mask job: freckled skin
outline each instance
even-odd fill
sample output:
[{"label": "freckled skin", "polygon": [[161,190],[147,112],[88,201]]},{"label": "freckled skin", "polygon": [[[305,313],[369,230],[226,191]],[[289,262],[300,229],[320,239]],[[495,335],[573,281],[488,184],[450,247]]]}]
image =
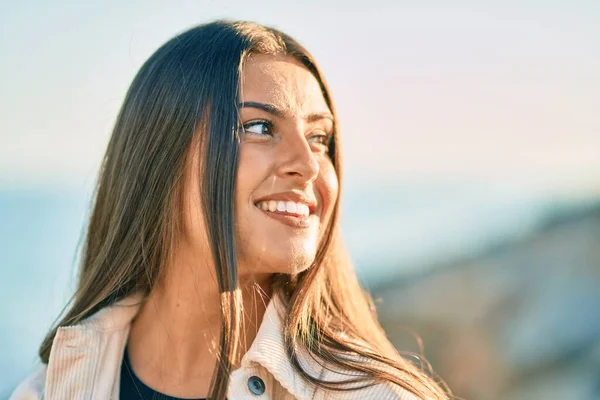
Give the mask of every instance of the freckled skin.
[{"label": "freckled skin", "polygon": [[[309,138],[316,132],[332,130],[333,124],[329,119],[308,123],[302,117],[312,113],[328,113],[329,109],[324,99],[318,82],[310,72],[291,57],[252,56],[245,65],[241,90],[241,103],[252,101],[271,104],[284,111],[285,115],[281,118],[274,117],[263,110],[245,107],[241,109],[242,124],[257,119],[268,118],[274,122],[273,138],[267,138],[244,135],[240,147],[240,157],[236,191],[236,210],[237,214],[240,272],[261,272],[295,273],[308,268],[315,256],[322,231],[329,221],[338,193],[338,180],[330,158],[322,148],[311,143]],[[316,222],[308,229],[294,229],[270,218],[255,207],[255,199],[271,194],[291,190],[299,190],[317,198]]]},{"label": "freckled skin", "polygon": [[[317,81],[308,70],[291,57],[255,55],[248,59],[243,69],[241,85],[241,102],[257,102],[272,105],[283,111],[283,116],[277,117],[263,110],[247,107],[240,107],[240,116],[242,125],[258,120],[269,120],[273,123],[272,136],[262,136],[241,134],[240,152],[235,199],[238,266],[240,278],[249,275],[279,273],[293,274],[308,268],[314,259],[322,233],[329,222],[338,193],[338,179],[332,163],[323,146],[312,141],[316,135],[333,130],[333,123],[329,118],[309,122],[303,117],[316,113],[330,113]],[[266,196],[293,190],[302,192],[316,199],[317,204],[313,221],[308,228],[300,229],[291,227],[271,218],[255,206],[257,200]],[[192,167],[186,177],[186,241],[198,260],[203,259],[210,251],[198,193],[199,178],[196,168]],[[193,152],[191,160],[191,166],[198,165],[198,152]]]}]

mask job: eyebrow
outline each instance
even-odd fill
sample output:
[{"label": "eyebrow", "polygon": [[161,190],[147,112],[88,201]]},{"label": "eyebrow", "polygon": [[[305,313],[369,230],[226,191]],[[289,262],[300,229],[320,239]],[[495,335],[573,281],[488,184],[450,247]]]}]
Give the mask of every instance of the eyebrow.
[{"label": "eyebrow", "polygon": [[[240,108],[254,108],[262,110],[277,117],[282,118],[286,116],[285,112],[274,105],[260,102],[249,101],[240,103]],[[321,113],[311,113],[303,117],[304,120],[308,122],[314,122],[321,119],[328,119],[334,121],[333,115],[328,112],[323,112]]]}]

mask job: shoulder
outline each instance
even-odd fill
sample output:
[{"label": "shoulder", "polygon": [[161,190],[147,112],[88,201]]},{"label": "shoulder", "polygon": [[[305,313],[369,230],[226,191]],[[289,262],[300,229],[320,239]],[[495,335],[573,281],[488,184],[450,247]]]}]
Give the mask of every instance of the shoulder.
[{"label": "shoulder", "polygon": [[412,393],[398,385],[389,382],[387,383],[381,383],[352,392],[352,396],[358,396],[355,398],[390,400],[419,400],[419,398]]},{"label": "shoulder", "polygon": [[[324,367],[321,373],[320,380],[327,382],[346,382],[350,379],[354,378],[358,378],[359,382],[347,383],[342,384],[343,391],[327,389],[321,389],[324,399],[367,399],[390,400],[421,400],[420,398],[408,390],[395,383],[388,381],[373,382],[369,385],[369,379],[365,380],[361,380],[361,378],[366,378],[365,374],[354,371],[329,364]],[[390,367],[372,360],[364,359],[361,357],[356,357],[365,363],[374,365],[377,369],[390,372],[395,371]]]},{"label": "shoulder", "polygon": [[32,373],[19,384],[10,397],[9,400],[43,400],[46,377],[47,366],[44,364]]},{"label": "shoulder", "polygon": [[357,387],[352,384],[345,386],[345,390],[317,389],[315,393],[315,398],[333,400],[366,399],[391,400],[423,400],[420,399],[412,393],[398,385],[390,382],[383,383],[377,383],[367,387]]}]

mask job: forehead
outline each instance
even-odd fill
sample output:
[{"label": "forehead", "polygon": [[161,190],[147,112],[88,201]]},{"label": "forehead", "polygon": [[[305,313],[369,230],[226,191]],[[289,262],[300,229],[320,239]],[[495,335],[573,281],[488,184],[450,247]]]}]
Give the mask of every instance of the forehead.
[{"label": "forehead", "polygon": [[318,82],[311,72],[291,56],[252,55],[247,60],[242,70],[241,97],[241,102],[256,101],[271,104],[291,115],[299,115],[329,111]]}]

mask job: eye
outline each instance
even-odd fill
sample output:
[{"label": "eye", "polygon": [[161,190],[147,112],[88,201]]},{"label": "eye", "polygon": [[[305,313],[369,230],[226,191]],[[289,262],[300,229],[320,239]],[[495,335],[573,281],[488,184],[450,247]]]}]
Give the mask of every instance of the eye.
[{"label": "eye", "polygon": [[326,148],[327,149],[331,140],[332,135],[323,131],[319,130],[318,130],[309,136],[308,141],[322,146]]},{"label": "eye", "polygon": [[252,135],[263,136],[267,135],[268,136],[272,135],[273,124],[269,121],[265,120],[256,120],[247,123],[243,125],[243,129],[244,133]]}]

